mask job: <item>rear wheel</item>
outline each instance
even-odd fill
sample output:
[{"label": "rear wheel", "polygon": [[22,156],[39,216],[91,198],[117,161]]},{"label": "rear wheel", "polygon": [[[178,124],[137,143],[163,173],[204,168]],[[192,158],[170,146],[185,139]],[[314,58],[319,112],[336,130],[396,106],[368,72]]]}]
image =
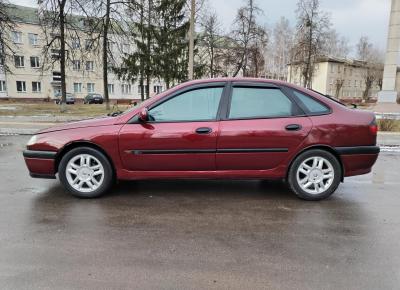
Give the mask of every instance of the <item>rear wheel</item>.
[{"label": "rear wheel", "polygon": [[88,147],[79,147],[67,152],[60,162],[58,171],[60,180],[66,189],[72,193],[72,195],[83,198],[92,198],[97,197],[105,193],[110,187],[113,181],[113,172],[112,167],[106,156],[98,150]]},{"label": "rear wheel", "polygon": [[342,172],[341,165],[335,156],[328,152],[323,150],[310,150],[299,155],[294,161],[289,171],[288,178],[288,182],[291,189],[298,197],[307,200],[321,200],[326,198],[335,192],[340,183]]}]

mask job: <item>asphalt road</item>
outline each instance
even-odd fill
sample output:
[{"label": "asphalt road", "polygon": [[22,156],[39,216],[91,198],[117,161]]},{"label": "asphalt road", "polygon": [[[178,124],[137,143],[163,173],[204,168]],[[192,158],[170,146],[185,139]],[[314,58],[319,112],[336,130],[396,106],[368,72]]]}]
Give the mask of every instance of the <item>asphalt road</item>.
[{"label": "asphalt road", "polygon": [[305,202],[297,199],[283,184],[257,181],[159,181],[124,182],[116,186],[112,193],[100,199],[82,201],[67,194],[56,180],[36,180],[29,177],[20,152],[29,137],[1,136],[0,141],[0,289],[399,289],[400,280],[400,153],[382,153],[372,174],[347,179],[330,199],[320,202]]}]

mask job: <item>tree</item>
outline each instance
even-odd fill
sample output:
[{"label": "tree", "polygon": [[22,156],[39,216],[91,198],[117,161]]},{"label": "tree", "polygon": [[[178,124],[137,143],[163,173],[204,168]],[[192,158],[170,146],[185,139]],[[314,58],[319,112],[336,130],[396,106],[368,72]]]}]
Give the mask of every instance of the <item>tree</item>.
[{"label": "tree", "polygon": [[10,17],[7,4],[4,0],[0,0],[0,65],[4,71],[9,71],[6,59],[12,56],[15,49],[13,43],[9,37],[13,28],[15,27],[15,21]]},{"label": "tree", "polygon": [[275,25],[272,31],[271,35],[271,39],[268,47],[266,53],[266,68],[269,73],[272,77],[277,79],[286,80],[288,72],[287,69],[287,65],[291,60],[291,53],[293,45],[293,30],[290,25],[289,20],[282,16],[281,18]]},{"label": "tree", "polygon": [[156,25],[154,29],[154,37],[155,43],[153,56],[155,65],[154,67],[155,75],[156,76],[165,81],[167,89],[176,82],[187,80],[188,76],[188,42],[186,38],[189,27],[189,23],[185,16],[184,10],[185,0],[160,0],[154,9]]},{"label": "tree", "polygon": [[330,29],[326,34],[326,36],[324,40],[323,48],[323,52],[322,53],[326,56],[334,57],[339,58],[347,58],[350,52],[349,40],[345,37],[341,37],[334,29]]},{"label": "tree", "polygon": [[231,59],[236,59],[236,68],[233,74],[235,78],[242,69],[243,76],[247,75],[248,62],[250,53],[250,47],[256,42],[261,40],[265,40],[264,36],[266,35],[265,29],[258,25],[256,21],[256,17],[261,14],[262,14],[262,10],[254,3],[254,0],[247,0],[246,5],[240,8],[239,9],[235,18],[234,23],[234,27],[231,33],[230,37],[235,43],[235,48],[231,51],[236,55]]},{"label": "tree", "polygon": [[330,27],[330,19],[327,14],[320,10],[320,5],[319,0],[298,0],[297,17],[298,19],[293,58],[300,67],[304,87],[312,88],[312,76],[314,75],[315,63],[318,57],[322,54],[324,39]]},{"label": "tree", "polygon": [[221,51],[221,47],[223,39],[221,25],[215,12],[209,14],[204,16],[201,22],[202,31],[200,39],[201,45],[205,49],[207,57],[208,69],[208,74],[210,78],[214,78],[220,71],[218,64],[222,55]]},{"label": "tree", "polygon": [[362,77],[364,81],[365,88],[363,94],[363,99],[367,100],[370,96],[370,91],[374,84],[380,87],[382,86],[383,72],[383,53],[372,44],[366,36],[362,36],[359,41],[356,47],[357,49],[357,59],[361,60],[361,64],[363,68]]},{"label": "tree", "polygon": [[106,109],[110,110],[110,104],[108,88],[108,73],[112,66],[116,61],[115,53],[123,54],[123,49],[120,45],[115,51],[114,42],[123,43],[132,36],[128,31],[130,25],[126,11],[136,4],[134,1],[122,0],[76,0],[79,6],[80,14],[83,14],[87,20],[86,33],[90,36],[92,44],[91,50],[99,52],[98,55],[102,68],[103,90],[104,98],[106,105]]}]

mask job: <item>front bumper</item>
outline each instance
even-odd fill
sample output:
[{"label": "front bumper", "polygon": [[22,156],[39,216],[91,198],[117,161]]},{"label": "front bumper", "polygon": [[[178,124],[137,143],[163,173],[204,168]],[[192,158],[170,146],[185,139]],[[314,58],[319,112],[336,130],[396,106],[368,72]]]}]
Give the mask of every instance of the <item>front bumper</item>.
[{"label": "front bumper", "polygon": [[46,151],[42,151],[26,150],[22,152],[31,177],[38,178],[47,178],[54,179],[56,171],[55,168],[55,159],[58,152]]}]

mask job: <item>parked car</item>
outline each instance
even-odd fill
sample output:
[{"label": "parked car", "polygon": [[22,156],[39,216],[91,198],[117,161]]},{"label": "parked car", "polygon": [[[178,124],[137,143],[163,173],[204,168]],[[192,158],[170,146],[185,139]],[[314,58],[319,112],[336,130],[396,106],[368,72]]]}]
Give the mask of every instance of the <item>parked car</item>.
[{"label": "parked car", "polygon": [[[74,104],[75,102],[75,97],[74,95],[70,93],[66,93],[66,104]],[[62,96],[61,93],[57,93],[54,97],[54,100],[55,104],[60,104]]]},{"label": "parked car", "polygon": [[103,104],[103,96],[99,94],[96,94],[92,93],[87,95],[84,97],[84,104]]},{"label": "parked car", "polygon": [[336,190],[345,177],[369,173],[377,158],[380,150],[376,145],[377,129],[374,113],[349,108],[328,97],[285,82],[260,79],[223,78],[188,82],[168,90],[118,115],[70,123],[43,130],[31,138],[23,154],[31,176],[42,178],[55,178],[57,173],[61,182],[73,195],[86,198],[99,196],[109,190],[115,180],[166,179],[186,178],[225,179],[281,179],[287,181],[290,188],[298,197],[308,200],[320,200],[328,197]]}]

